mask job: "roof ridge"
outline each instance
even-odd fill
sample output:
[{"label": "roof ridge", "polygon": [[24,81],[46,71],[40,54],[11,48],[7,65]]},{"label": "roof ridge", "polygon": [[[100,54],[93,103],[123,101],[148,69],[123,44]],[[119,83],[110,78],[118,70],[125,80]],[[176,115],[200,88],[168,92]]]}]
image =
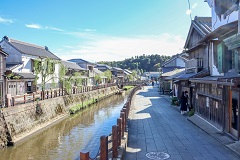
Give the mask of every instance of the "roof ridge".
[{"label": "roof ridge", "polygon": [[23,45],[27,45],[33,47],[43,49],[45,50],[45,47],[38,45],[33,44],[31,43],[20,41],[15,39],[9,38],[9,42],[13,42],[18,43]]}]

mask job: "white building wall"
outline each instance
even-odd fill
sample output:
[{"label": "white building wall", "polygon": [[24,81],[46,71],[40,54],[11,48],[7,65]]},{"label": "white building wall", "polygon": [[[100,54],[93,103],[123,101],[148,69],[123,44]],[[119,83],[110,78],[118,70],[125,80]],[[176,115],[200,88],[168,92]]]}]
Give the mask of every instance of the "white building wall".
[{"label": "white building wall", "polygon": [[176,65],[181,67],[185,67],[185,63],[183,59],[179,58],[177,58],[176,61]]},{"label": "white building wall", "polygon": [[218,17],[215,12],[214,4],[214,0],[207,0],[207,2],[210,8],[211,8],[212,16],[212,31],[213,31],[219,27],[228,23],[234,22],[234,21],[238,20],[238,12],[236,11],[232,12],[229,16],[227,16],[224,20],[222,15],[221,19],[221,21]]}]

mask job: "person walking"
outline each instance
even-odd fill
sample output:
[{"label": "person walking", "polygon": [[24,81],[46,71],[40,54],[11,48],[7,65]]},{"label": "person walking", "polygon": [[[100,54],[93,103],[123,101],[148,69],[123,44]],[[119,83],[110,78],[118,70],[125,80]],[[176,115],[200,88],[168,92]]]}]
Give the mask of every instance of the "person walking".
[{"label": "person walking", "polygon": [[181,106],[180,107],[181,114],[184,114],[187,110],[187,97],[184,91],[182,91],[182,93],[180,101]]}]

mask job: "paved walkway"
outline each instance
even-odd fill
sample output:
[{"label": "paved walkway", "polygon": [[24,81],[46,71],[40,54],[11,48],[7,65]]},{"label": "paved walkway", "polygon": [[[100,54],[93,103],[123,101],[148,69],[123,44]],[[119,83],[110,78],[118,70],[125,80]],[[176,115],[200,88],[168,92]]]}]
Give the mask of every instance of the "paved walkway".
[{"label": "paved walkway", "polygon": [[[217,160],[215,159],[224,160],[239,160],[240,157],[206,132],[189,121],[186,115],[181,115],[178,107],[172,107],[166,97],[159,95],[157,86],[144,86],[144,89],[139,91],[136,96],[132,108],[129,119],[129,138],[128,145],[126,152],[125,160],[146,160],[150,159],[159,160],[169,157],[168,159],[175,160]],[[165,156],[163,153],[169,154]]]}]

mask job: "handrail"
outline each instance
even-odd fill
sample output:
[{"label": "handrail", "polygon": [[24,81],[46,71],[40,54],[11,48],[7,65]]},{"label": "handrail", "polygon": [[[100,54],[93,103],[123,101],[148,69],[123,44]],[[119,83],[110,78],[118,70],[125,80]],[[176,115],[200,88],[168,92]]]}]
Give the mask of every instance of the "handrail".
[{"label": "handrail", "polygon": [[[122,146],[121,145],[121,139],[124,138],[124,133],[127,129],[127,120],[129,115],[131,103],[133,97],[136,91],[142,88],[141,85],[139,85],[133,89],[130,93],[127,100],[122,109],[120,113],[120,118],[117,119],[117,125],[112,126],[112,132],[108,135],[112,135],[110,136],[101,136],[100,139],[100,148],[97,155],[96,154],[95,158],[90,158],[89,156],[89,152],[85,152],[81,151],[80,154],[80,160],[83,160],[96,159],[100,157],[100,160],[104,160],[108,159],[108,153],[109,155],[111,151],[112,153],[112,158],[118,158],[118,147]],[[106,141],[107,137],[111,137],[110,143],[109,145],[109,141]]]},{"label": "handrail", "polygon": [[[58,88],[60,89],[54,89],[50,90],[40,91],[34,92],[30,94],[18,95],[6,98],[6,105],[7,107],[14,106],[31,102],[47,99],[49,99],[53,98],[67,95],[67,93],[64,89]],[[71,91],[71,94],[77,94],[91,91],[109,87],[117,85],[115,84],[110,83],[106,84],[102,84],[97,86],[87,86],[73,87]]]}]

